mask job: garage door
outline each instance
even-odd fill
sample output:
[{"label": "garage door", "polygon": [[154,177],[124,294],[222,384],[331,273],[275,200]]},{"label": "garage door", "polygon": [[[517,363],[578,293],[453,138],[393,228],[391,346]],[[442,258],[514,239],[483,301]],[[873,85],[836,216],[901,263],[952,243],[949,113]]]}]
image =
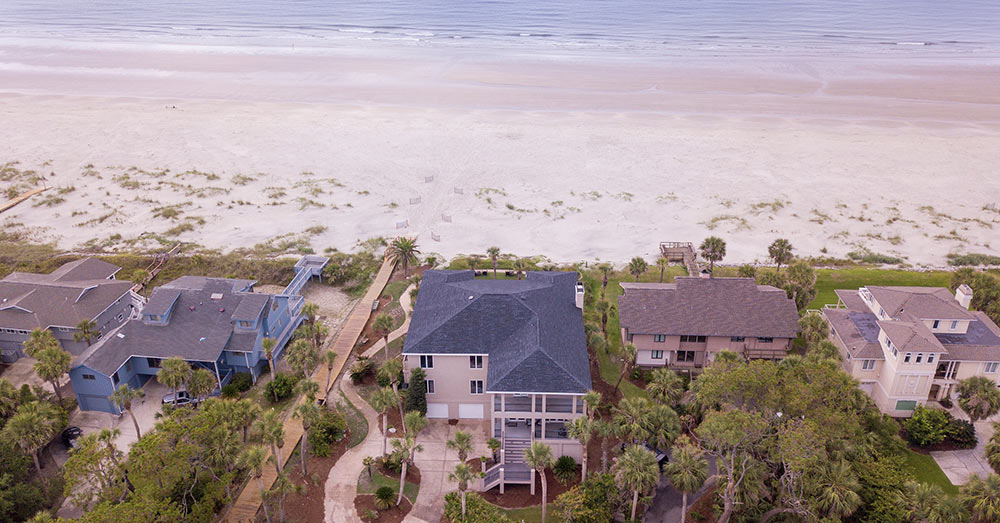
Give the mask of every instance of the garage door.
[{"label": "garage door", "polygon": [[873,393],[874,383],[875,382],[866,382],[860,384],[859,387],[862,391],[870,395]]},{"label": "garage door", "polygon": [[448,418],[448,405],[443,403],[427,403],[427,418],[441,418],[445,419]]},{"label": "garage door", "polygon": [[459,418],[464,419],[483,419],[483,404],[459,404]]}]

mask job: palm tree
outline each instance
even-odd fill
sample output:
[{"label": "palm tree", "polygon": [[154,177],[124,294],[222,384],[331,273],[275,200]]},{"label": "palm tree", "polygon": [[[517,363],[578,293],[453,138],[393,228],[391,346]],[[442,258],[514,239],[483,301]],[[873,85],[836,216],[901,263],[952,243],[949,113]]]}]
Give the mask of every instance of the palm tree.
[{"label": "palm tree", "polygon": [[136,418],[132,410],[132,401],[144,397],[145,393],[140,389],[134,389],[130,387],[125,383],[121,383],[110,397],[111,400],[120,410],[128,412],[134,425],[136,432],[137,438],[141,438],[140,428]]},{"label": "palm tree", "polygon": [[[238,461],[240,468],[248,471],[250,477],[255,479],[257,483],[259,492],[263,494],[265,490],[262,478],[264,464],[268,461],[267,451],[265,447],[256,445],[246,449],[241,455]],[[270,523],[271,519],[267,503],[262,503],[264,510],[266,521]]]},{"label": "palm tree", "polygon": [[669,266],[669,262],[665,257],[661,257],[657,259],[656,264],[659,269],[660,273],[659,278],[659,283],[663,283],[665,269]]},{"label": "palm tree", "polygon": [[21,397],[18,390],[8,379],[0,377],[0,419],[4,419],[13,415],[21,401]]},{"label": "palm tree", "polygon": [[388,337],[393,329],[393,320],[392,316],[384,312],[382,312],[376,316],[372,324],[372,329],[375,335],[383,338],[385,345],[383,351],[383,357],[384,361],[388,361],[389,357],[388,352],[388,346],[389,342]]},{"label": "palm tree", "polygon": [[159,382],[171,389],[173,396],[173,404],[176,408],[177,398],[177,392],[186,384],[192,373],[190,365],[180,357],[172,357],[163,361],[161,369],[157,372],[157,378]]},{"label": "palm tree", "polygon": [[2,437],[17,444],[24,452],[31,455],[37,472],[41,478],[41,469],[38,455],[38,451],[49,443],[55,435],[59,427],[59,414],[51,403],[36,401],[22,405],[14,415],[6,421],[2,433]]},{"label": "palm tree", "polygon": [[280,476],[282,459],[281,452],[284,442],[285,433],[282,421],[277,411],[273,409],[265,411],[254,423],[253,426],[254,431],[263,442],[271,446],[276,471]]},{"label": "palm tree", "polygon": [[568,436],[579,441],[583,449],[582,456],[582,460],[581,481],[586,481],[588,472],[588,445],[594,434],[594,421],[588,418],[581,417],[573,419],[567,426],[567,432]]},{"label": "palm tree", "polygon": [[383,387],[373,393],[369,401],[373,409],[382,416],[383,450],[382,454],[384,457],[387,453],[387,411],[398,403],[397,394],[391,387]]},{"label": "palm tree", "polygon": [[403,426],[403,432],[406,433],[407,431],[403,406],[403,398],[399,393],[398,389],[400,382],[400,378],[402,371],[402,362],[397,359],[392,359],[385,362],[378,372],[385,373],[389,380],[393,391],[396,396],[401,422]]},{"label": "palm tree", "polygon": [[972,517],[973,522],[991,522],[1000,521],[1000,477],[995,474],[990,474],[984,479],[974,474],[969,476],[969,481],[960,488],[960,498]]},{"label": "palm tree", "polygon": [[513,268],[516,272],[518,281],[520,280],[523,272],[525,272],[528,266],[527,262],[522,258],[516,258],[513,262]]},{"label": "palm tree", "polygon": [[261,346],[269,365],[269,368],[272,381],[275,375],[274,360],[274,349],[276,345],[276,340],[272,338],[266,337],[262,339]]},{"label": "palm tree", "polygon": [[466,514],[466,492],[469,482],[473,480],[476,476],[469,465],[463,462],[456,465],[453,472],[449,473],[448,480],[457,483],[461,498],[462,516],[464,521]]},{"label": "palm tree", "polygon": [[546,522],[547,498],[547,483],[545,473],[545,469],[551,467],[553,463],[553,455],[551,447],[540,442],[532,442],[530,447],[524,449],[524,461],[528,464],[540,474],[542,502],[542,523]]},{"label": "palm tree", "polygon": [[995,472],[1000,471],[1000,423],[996,422],[992,424],[994,432],[987,444],[985,446],[985,453],[987,460],[991,467]]},{"label": "palm tree", "polygon": [[613,422],[618,428],[617,433],[622,435],[627,443],[635,443],[645,439],[646,431],[646,424],[651,406],[648,399],[641,397],[633,397],[629,398],[625,398],[614,406],[614,413]]},{"label": "palm tree", "polygon": [[[500,255],[500,251],[499,247],[494,246],[487,249],[487,254],[490,259],[492,263],[493,271],[493,276],[495,280],[497,277],[498,259]],[[464,502],[464,493],[463,495],[463,504]],[[464,508],[463,510],[463,516],[464,514]]]},{"label": "palm tree", "polygon": [[473,449],[472,434],[462,431],[457,431],[452,439],[447,441],[446,446],[447,449],[456,450],[458,455],[458,459],[463,463],[465,463],[469,454]]},{"label": "palm tree", "polygon": [[613,438],[618,438],[620,429],[617,424],[611,421],[598,418],[592,420],[595,432],[601,439],[601,468],[602,472],[607,472],[608,468],[608,462],[609,444]]},{"label": "palm tree", "polygon": [[820,342],[828,338],[829,332],[829,325],[822,315],[815,313],[807,313],[799,319],[799,326],[803,337],[809,346]]},{"label": "palm tree", "polygon": [[261,413],[261,409],[259,405],[250,399],[241,399],[236,401],[222,402],[223,404],[228,406],[231,410],[231,419],[236,427],[242,430],[243,440],[243,444],[246,445],[248,437],[248,429]]},{"label": "palm tree", "polygon": [[314,324],[317,322],[317,318],[319,310],[319,306],[315,303],[310,302],[302,306],[301,313],[305,319],[308,324]]},{"label": "palm tree", "polygon": [[309,439],[309,431],[313,423],[318,419],[320,412],[318,405],[313,401],[307,401],[298,405],[293,412],[293,417],[300,419],[302,424],[304,434],[301,440],[300,449],[301,464],[303,477],[307,475],[306,461],[307,447]]},{"label": "palm tree", "polygon": [[53,389],[61,404],[63,398],[60,389],[60,381],[62,377],[69,372],[73,356],[58,345],[44,347],[40,352],[36,352],[35,356],[37,359],[33,366],[33,370],[42,380],[47,381],[52,385]]},{"label": "palm tree", "polygon": [[316,397],[320,389],[319,384],[311,379],[305,379],[298,382],[295,386],[295,390],[296,394],[304,396],[309,403],[315,403]]},{"label": "palm tree", "polygon": [[601,329],[606,342],[608,338],[607,325],[609,314],[614,312],[616,309],[613,304],[604,299],[600,299],[596,304],[595,307],[601,318]]},{"label": "palm tree", "polygon": [[646,261],[642,258],[637,256],[632,259],[629,264],[629,272],[635,277],[635,281],[638,282],[640,276],[645,273],[648,269],[648,265]]},{"label": "palm tree", "polygon": [[828,464],[823,474],[819,499],[819,507],[826,512],[830,517],[835,519],[848,518],[861,506],[863,501],[859,494],[861,485],[851,468],[849,463],[845,461],[835,461]]},{"label": "palm tree", "polygon": [[620,385],[626,373],[630,372],[632,367],[635,363],[637,355],[637,348],[632,344],[630,343],[623,346],[621,355],[622,367],[621,373],[615,387],[615,391],[614,395],[617,396]]},{"label": "palm tree", "polygon": [[391,241],[386,250],[386,254],[389,259],[402,264],[403,268],[404,278],[407,278],[407,268],[409,263],[416,263],[418,260],[418,256],[421,252],[418,247],[416,242],[416,238],[408,237],[397,237]]},{"label": "palm tree", "polygon": [[317,362],[318,358],[318,354],[314,346],[304,339],[296,339],[288,349],[286,360],[290,366],[301,369],[303,373],[303,377],[307,378],[311,375],[311,371]]},{"label": "palm tree", "polygon": [[590,420],[594,419],[602,401],[602,395],[600,392],[591,389],[586,392],[582,398],[587,411],[587,415]]},{"label": "palm tree", "polygon": [[682,493],[682,502],[681,523],[685,523],[688,494],[697,492],[704,484],[708,477],[709,468],[707,461],[697,447],[693,446],[687,436],[680,436],[671,451],[670,461],[663,465],[663,471],[667,476],[674,488]]},{"label": "palm tree", "polygon": [[613,265],[605,263],[599,265],[598,268],[602,274],[602,297],[606,295],[606,289],[608,282],[609,275],[613,270]]},{"label": "palm tree", "polygon": [[98,337],[100,333],[95,322],[91,320],[85,319],[79,322],[76,326],[76,330],[72,336],[77,343],[85,341],[88,347],[92,344],[94,339]]},{"label": "palm tree", "polygon": [[654,400],[671,406],[675,405],[683,394],[685,389],[683,381],[679,375],[675,372],[666,368],[657,368],[652,371],[649,384],[647,385],[646,390]]},{"label": "palm tree", "polygon": [[332,376],[332,372],[337,358],[336,352],[332,350],[328,350],[323,355],[323,362],[327,365],[328,372],[324,389],[324,397],[328,398]]},{"label": "palm tree", "polygon": [[789,241],[786,239],[779,238],[772,242],[768,248],[769,257],[777,264],[777,268],[776,272],[780,272],[780,268],[782,264],[786,264],[791,261],[793,248]]},{"label": "palm tree", "polygon": [[703,257],[710,262],[710,276],[714,276],[714,263],[723,260],[726,254],[726,243],[720,238],[712,236],[705,239],[702,243],[699,248],[702,257]]},{"label": "palm tree", "polygon": [[422,452],[423,448],[422,445],[416,443],[415,438],[409,435],[403,437],[394,439],[392,444],[395,454],[400,457],[402,466],[400,478],[399,493],[396,503],[397,507],[401,502],[405,484],[405,479],[408,465],[412,455],[417,452]]},{"label": "palm tree", "polygon": [[614,468],[614,475],[616,484],[633,492],[631,515],[630,519],[635,520],[640,491],[645,492],[657,484],[659,477],[659,466],[653,453],[649,450],[639,445],[631,445],[625,448],[624,453],[617,458]]},{"label": "palm tree", "polygon": [[193,371],[187,383],[187,390],[190,396],[199,400],[199,402],[208,396],[216,386],[218,382],[216,376],[210,371],[204,368],[200,368]]},{"label": "palm tree", "polygon": [[973,376],[959,381],[956,390],[959,397],[958,403],[961,409],[969,416],[972,423],[992,416],[1000,410],[1000,393],[994,381],[984,376]]},{"label": "palm tree", "polygon": [[30,357],[35,358],[43,349],[60,345],[52,333],[52,332],[46,329],[35,329],[30,332],[29,337],[23,344],[23,351]]}]

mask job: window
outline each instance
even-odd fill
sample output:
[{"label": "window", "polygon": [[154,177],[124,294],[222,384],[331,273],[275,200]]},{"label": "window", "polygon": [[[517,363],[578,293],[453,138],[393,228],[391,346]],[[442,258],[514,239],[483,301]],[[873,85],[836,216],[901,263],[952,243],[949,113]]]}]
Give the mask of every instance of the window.
[{"label": "window", "polygon": [[743,342],[745,341],[745,337],[741,336],[732,336],[731,338],[731,342]]},{"label": "window", "polygon": [[939,328],[940,320],[934,320],[932,325],[932,329],[936,329]]},{"label": "window", "polygon": [[864,359],[866,360],[862,360],[862,370],[873,370],[875,367],[875,360],[869,359]]},{"label": "window", "polygon": [[935,354],[933,353],[929,354],[928,353],[927,362],[928,364],[934,363],[935,358]]},{"label": "window", "polygon": [[470,394],[484,394],[483,387],[483,380],[470,380]]},{"label": "window", "polygon": [[434,380],[427,380],[425,381],[426,389],[426,393],[429,394],[434,394],[435,390],[435,387]]},{"label": "window", "polygon": [[433,368],[433,355],[420,355],[420,367],[426,369]]},{"label": "window", "polygon": [[913,400],[898,400],[896,403],[896,410],[906,411],[910,411],[915,410],[916,404],[917,402]]},{"label": "window", "polygon": [[470,356],[469,359],[470,364],[470,368],[475,369],[483,369],[483,360],[482,356]]},{"label": "window", "polygon": [[885,314],[883,309],[880,306],[878,316],[883,319],[885,318]]},{"label": "window", "polygon": [[655,350],[651,351],[651,358],[654,359],[663,359],[664,357],[664,351],[660,350]]},{"label": "window", "polygon": [[683,344],[684,342],[691,343],[706,343],[706,336],[682,335],[680,340]]},{"label": "window", "polygon": [[238,323],[239,327],[244,328],[252,328],[253,322],[244,320],[239,320]]},{"label": "window", "polygon": [[653,341],[656,342],[660,343],[665,342],[666,338],[666,335],[661,334],[657,334],[653,336]]},{"label": "window", "polygon": [[158,358],[147,358],[147,364],[149,368],[160,368],[160,361],[162,361]]},{"label": "window", "polygon": [[954,320],[951,322],[950,329],[951,330],[956,330],[958,325],[958,320]]},{"label": "window", "polygon": [[912,353],[905,353],[903,363],[910,363],[912,355]]},{"label": "window", "polygon": [[761,343],[773,343],[774,339],[773,337],[757,337],[757,341]]},{"label": "window", "polygon": [[677,362],[694,362],[694,357],[695,351],[677,351]]},{"label": "window", "polygon": [[163,320],[161,319],[163,319],[162,315],[155,314],[151,314],[148,316],[150,321],[158,322]]},{"label": "window", "polygon": [[919,363],[918,364],[923,362],[923,354],[921,353],[917,353],[915,361],[915,363]]},{"label": "window", "polygon": [[997,372],[999,365],[1000,367],[1000,362],[987,362],[984,367],[984,372],[992,374]]},{"label": "window", "polygon": [[84,380],[94,380],[96,379],[95,375],[89,374],[83,374],[82,376]]}]

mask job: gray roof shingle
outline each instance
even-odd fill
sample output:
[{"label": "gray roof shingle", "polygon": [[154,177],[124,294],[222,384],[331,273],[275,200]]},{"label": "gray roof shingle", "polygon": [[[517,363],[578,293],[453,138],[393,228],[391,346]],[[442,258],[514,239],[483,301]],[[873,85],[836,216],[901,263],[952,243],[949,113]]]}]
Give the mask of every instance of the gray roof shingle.
[{"label": "gray roof shingle", "polygon": [[631,334],[647,334],[794,338],[798,331],[798,310],[783,290],[770,286],[758,285],[750,278],[712,278],[678,277],[673,284],[641,283],[621,282],[624,293],[618,300],[621,326],[627,328]]},{"label": "gray roof shingle", "polygon": [[404,349],[404,354],[488,354],[487,390],[498,392],[584,393],[591,388],[591,378],[581,310],[575,306],[575,286],[578,276],[576,272],[529,272],[526,280],[475,280],[473,271],[428,271],[424,273]]}]

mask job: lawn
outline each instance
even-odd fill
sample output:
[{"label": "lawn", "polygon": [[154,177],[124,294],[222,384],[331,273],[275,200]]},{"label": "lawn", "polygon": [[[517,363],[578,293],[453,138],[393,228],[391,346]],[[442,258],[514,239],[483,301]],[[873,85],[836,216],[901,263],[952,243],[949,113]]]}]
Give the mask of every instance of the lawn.
[{"label": "lawn", "polygon": [[940,486],[946,494],[957,494],[959,488],[952,484],[933,458],[929,455],[920,454],[908,449],[904,450],[904,457],[911,472],[921,483],[932,484]]},{"label": "lawn", "polygon": [[[501,509],[501,512],[509,517],[512,521],[527,523],[542,523],[541,510],[541,505],[534,506],[512,509]],[[563,521],[554,514],[554,504],[550,503],[547,508],[547,521],[554,522],[560,522]]]},{"label": "lawn", "polygon": [[[373,465],[373,476],[369,479],[367,470],[363,469],[359,477],[357,487],[357,494],[374,494],[377,489],[383,486],[388,486],[398,493],[399,481],[399,476],[393,477],[386,476],[378,472]],[[405,482],[403,494],[411,503],[415,501],[419,490],[419,485],[409,482]]]},{"label": "lawn", "polygon": [[346,397],[342,392],[340,392],[341,400],[343,406],[341,410],[345,416],[350,434],[349,448],[352,448],[363,442],[367,435],[369,428],[366,420],[364,416]]},{"label": "lawn", "polygon": [[387,284],[383,291],[383,296],[389,295],[393,301],[398,301],[403,293],[410,284],[410,280],[398,280]]},{"label": "lawn", "polygon": [[948,287],[952,273],[945,271],[930,271],[926,272],[884,269],[852,268],[843,269],[818,269],[816,286],[817,292],[816,298],[809,304],[808,308],[817,309],[826,304],[837,304],[835,289],[857,289],[863,286],[870,285],[901,286],[927,286]]}]

